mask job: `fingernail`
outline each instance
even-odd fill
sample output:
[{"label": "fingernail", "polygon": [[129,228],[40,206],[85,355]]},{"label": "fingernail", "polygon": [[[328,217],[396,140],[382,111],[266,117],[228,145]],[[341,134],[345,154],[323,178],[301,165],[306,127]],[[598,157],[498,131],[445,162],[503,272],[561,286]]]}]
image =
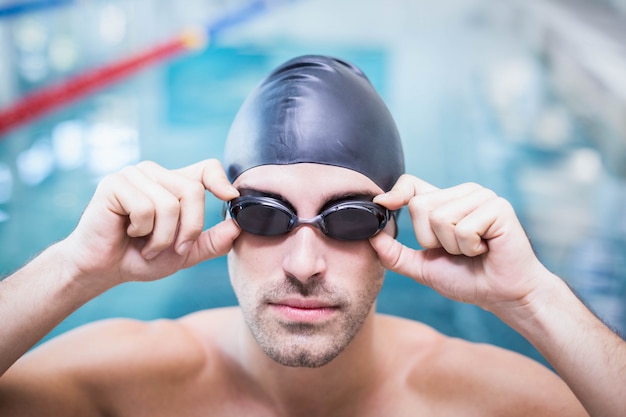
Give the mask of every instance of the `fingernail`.
[{"label": "fingernail", "polygon": [[375,196],[374,200],[384,200],[389,199],[390,196],[389,193],[386,193],[382,194]]}]

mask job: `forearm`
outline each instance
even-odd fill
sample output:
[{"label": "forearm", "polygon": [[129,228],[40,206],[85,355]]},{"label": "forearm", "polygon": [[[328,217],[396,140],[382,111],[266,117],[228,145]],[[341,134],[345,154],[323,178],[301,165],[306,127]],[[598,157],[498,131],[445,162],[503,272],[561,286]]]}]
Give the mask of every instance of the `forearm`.
[{"label": "forearm", "polygon": [[519,314],[525,309],[520,309],[514,314],[500,314],[501,318],[524,336],[536,347],[570,387],[592,416],[607,416],[622,417],[626,415],[626,342],[604,325],[576,296],[561,279],[552,275],[547,275],[548,286],[532,301],[532,314]]},{"label": "forearm", "polygon": [[10,366],[66,317],[92,298],[107,289],[84,284],[89,280],[79,276],[79,272],[64,255],[63,241],[50,247],[18,271],[0,282],[0,363],[0,376],[4,373]]}]

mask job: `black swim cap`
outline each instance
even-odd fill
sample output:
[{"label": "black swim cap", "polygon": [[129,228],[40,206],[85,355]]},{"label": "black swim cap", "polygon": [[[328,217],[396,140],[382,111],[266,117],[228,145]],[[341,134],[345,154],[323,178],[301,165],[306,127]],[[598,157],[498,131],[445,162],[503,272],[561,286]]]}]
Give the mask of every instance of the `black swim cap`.
[{"label": "black swim cap", "polygon": [[401,142],[395,123],[388,109],[367,78],[360,69],[344,61],[324,56],[302,56],[288,61],[276,69],[255,88],[242,105],[231,127],[225,147],[224,164],[229,179],[233,181],[244,171],[257,166],[275,164],[281,165],[309,162],[344,167],[364,174],[385,191],[390,190],[400,175],[404,174],[404,160]]}]

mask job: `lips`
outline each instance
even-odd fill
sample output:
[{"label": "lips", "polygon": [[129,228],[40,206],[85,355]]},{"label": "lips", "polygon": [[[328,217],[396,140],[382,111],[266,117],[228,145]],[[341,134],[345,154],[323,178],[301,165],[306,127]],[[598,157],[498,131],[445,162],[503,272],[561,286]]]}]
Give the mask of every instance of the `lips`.
[{"label": "lips", "polygon": [[297,322],[310,322],[308,323],[323,321],[328,319],[338,311],[341,307],[320,300],[296,298],[291,298],[274,302],[270,302],[269,305],[273,311],[280,315],[285,320]]},{"label": "lips", "polygon": [[314,299],[300,298],[290,298],[275,302],[271,302],[270,304],[277,305],[282,305],[294,308],[303,309],[310,309],[331,308],[335,308],[336,306],[330,303],[319,300]]}]

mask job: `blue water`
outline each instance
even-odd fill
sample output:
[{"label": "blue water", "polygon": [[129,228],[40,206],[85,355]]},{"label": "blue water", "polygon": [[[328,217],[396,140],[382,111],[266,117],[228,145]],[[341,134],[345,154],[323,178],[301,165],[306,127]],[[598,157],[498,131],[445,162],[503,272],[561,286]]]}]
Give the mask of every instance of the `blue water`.
[{"label": "blue water", "polygon": [[[220,158],[230,122],[247,93],[267,72],[288,58],[308,52],[335,55],[361,66],[396,116],[407,156],[407,171],[443,187],[466,181],[479,181],[509,199],[515,206],[540,258],[553,270],[563,276],[614,327],[626,329],[626,241],[623,235],[626,195],[623,180],[603,165],[601,155],[573,118],[569,118],[573,129],[565,142],[548,147],[535,140],[530,129],[512,129],[507,123],[532,124],[546,108],[568,108],[553,91],[543,61],[509,39],[503,45],[489,41],[493,31],[478,17],[470,14],[460,26],[442,37],[440,31],[406,45],[405,55],[382,42],[315,42],[284,39],[272,42],[217,42],[203,51],[187,54],[143,72],[16,131],[0,141],[0,273],[9,274],[49,244],[67,235],[73,228],[101,176],[128,163],[149,159],[173,169],[210,157]],[[228,280],[224,258],[196,266],[154,283],[131,283],[119,286],[85,305],[54,330],[49,337],[90,321],[111,317],[132,317],[147,320],[162,317],[177,317],[199,309],[230,305],[237,303]],[[389,274],[378,301],[379,311],[420,320],[449,335],[504,346],[538,359],[535,349],[491,314],[469,305],[452,302],[406,278]],[[521,67],[535,78],[512,105],[514,120],[503,119],[502,109],[495,105],[483,59],[512,44],[524,52]],[[400,241],[417,247],[406,211],[400,218]],[[206,224],[213,224],[220,219],[221,203],[207,196]],[[595,170],[595,176],[578,181],[573,176],[581,167]]]}]

